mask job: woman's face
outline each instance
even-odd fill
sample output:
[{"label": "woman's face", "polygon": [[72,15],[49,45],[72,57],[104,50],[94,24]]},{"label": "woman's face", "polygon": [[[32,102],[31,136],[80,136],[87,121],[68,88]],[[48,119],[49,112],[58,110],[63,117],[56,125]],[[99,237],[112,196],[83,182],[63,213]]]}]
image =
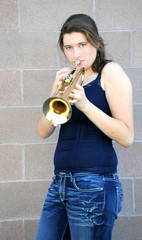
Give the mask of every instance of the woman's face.
[{"label": "woman's face", "polygon": [[75,60],[80,60],[80,65],[79,63],[78,68],[82,68],[83,66],[86,70],[92,70],[92,65],[96,58],[97,53],[97,49],[91,45],[88,41],[86,37],[83,33],[79,32],[71,32],[73,33],[68,33],[64,34],[63,41],[63,45],[64,53],[69,62],[73,65]]}]

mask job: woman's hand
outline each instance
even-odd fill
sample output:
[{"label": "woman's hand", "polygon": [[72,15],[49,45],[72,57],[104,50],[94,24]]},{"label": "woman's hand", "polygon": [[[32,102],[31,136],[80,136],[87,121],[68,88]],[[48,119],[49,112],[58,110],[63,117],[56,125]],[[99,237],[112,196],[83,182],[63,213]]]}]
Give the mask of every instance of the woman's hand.
[{"label": "woman's hand", "polygon": [[69,96],[70,98],[69,102],[72,104],[74,104],[79,110],[83,111],[83,109],[88,101],[88,100],[85,94],[84,89],[81,85],[77,84],[76,84],[74,89],[72,91]]},{"label": "woman's hand", "polygon": [[50,96],[52,96],[58,87],[62,86],[64,81],[64,80],[68,74],[70,69],[68,68],[64,68],[60,69],[59,71],[57,71],[54,83],[53,84]]}]

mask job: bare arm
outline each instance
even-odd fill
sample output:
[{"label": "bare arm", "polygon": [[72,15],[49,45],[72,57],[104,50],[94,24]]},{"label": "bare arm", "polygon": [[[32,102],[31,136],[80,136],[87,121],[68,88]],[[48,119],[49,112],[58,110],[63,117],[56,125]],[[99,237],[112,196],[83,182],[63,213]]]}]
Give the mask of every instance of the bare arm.
[{"label": "bare arm", "polygon": [[132,89],[130,81],[128,77],[123,70],[118,64],[112,62],[106,65],[103,70],[102,75],[102,83],[104,87],[106,95],[107,100],[112,114],[112,118],[99,109],[94,105],[86,98],[84,94],[81,86],[77,86],[77,87],[74,91],[79,97],[79,101],[75,104],[97,127],[109,137],[117,142],[123,146],[127,148],[132,144],[134,136],[133,120],[132,97]]},{"label": "bare arm", "polygon": [[55,127],[51,125],[49,121],[44,117],[46,116],[43,116],[39,119],[37,128],[39,136],[44,139],[45,138],[49,137],[54,131],[55,129]]}]

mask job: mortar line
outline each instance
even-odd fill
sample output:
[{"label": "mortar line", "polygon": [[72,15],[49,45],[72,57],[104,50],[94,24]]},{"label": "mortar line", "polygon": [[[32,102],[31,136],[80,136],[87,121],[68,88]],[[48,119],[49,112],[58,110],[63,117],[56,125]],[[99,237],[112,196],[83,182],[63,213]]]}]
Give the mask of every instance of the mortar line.
[{"label": "mortar line", "polygon": [[22,231],[22,236],[23,240],[27,240],[25,238],[25,222],[23,218],[22,223],[22,228],[23,226]]},{"label": "mortar line", "polygon": [[135,214],[135,207],[136,209],[135,200],[135,187],[134,178],[132,181],[132,190],[133,204],[133,211]]},{"label": "mortar line", "polygon": [[25,146],[23,146],[22,149],[22,179],[25,180]]},{"label": "mortar line", "polygon": [[21,103],[23,106],[24,102],[24,94],[23,81],[23,69],[22,71],[21,69],[20,74],[21,88],[20,87],[21,93]]},{"label": "mortar line", "polygon": [[93,18],[96,18],[96,4],[95,0],[93,0]]},{"label": "mortar line", "polygon": [[132,31],[131,33],[131,65],[134,66],[134,55],[133,57],[134,50],[133,52],[134,48],[134,35]]},{"label": "mortar line", "polygon": [[22,32],[21,29],[21,23],[20,10],[20,2],[21,1],[17,0],[17,4],[18,18],[18,32]]},{"label": "mortar line", "polygon": [[52,181],[52,178],[48,179],[50,178],[46,179],[35,179],[29,180],[31,179],[26,179],[22,180],[24,179],[14,180],[8,180],[6,181],[7,180],[2,181],[4,180],[0,181],[1,184],[14,183],[28,183],[43,182],[48,182]]}]

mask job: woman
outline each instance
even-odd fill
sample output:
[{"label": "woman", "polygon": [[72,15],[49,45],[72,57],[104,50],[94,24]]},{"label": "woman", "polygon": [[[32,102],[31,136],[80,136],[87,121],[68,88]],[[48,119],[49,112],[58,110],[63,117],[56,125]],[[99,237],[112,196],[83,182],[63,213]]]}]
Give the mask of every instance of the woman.
[{"label": "woman", "polygon": [[[112,139],[127,149],[133,142],[134,132],[133,128],[132,91],[130,80],[118,63],[106,60],[104,44],[102,39],[99,35],[96,25],[93,19],[86,15],[82,14],[75,14],[68,18],[62,27],[59,38],[59,43],[60,47],[70,64],[74,65],[75,60],[79,60],[80,64],[77,66],[78,70],[85,67],[85,76],[83,86],[77,83],[69,95],[73,112],[70,120],[61,126],[57,145],[54,157],[55,171],[55,175],[46,197],[41,217],[37,234],[37,240],[60,240],[64,239],[66,228],[70,230],[71,240],[111,240],[113,226],[118,214],[122,207],[123,193],[121,185],[117,173],[117,157],[112,145]],[[38,132],[41,138],[48,138],[56,128],[43,115],[38,122]],[[68,74],[68,68],[63,68],[57,72],[55,81],[51,92],[51,96],[59,84],[65,79]]]}]

